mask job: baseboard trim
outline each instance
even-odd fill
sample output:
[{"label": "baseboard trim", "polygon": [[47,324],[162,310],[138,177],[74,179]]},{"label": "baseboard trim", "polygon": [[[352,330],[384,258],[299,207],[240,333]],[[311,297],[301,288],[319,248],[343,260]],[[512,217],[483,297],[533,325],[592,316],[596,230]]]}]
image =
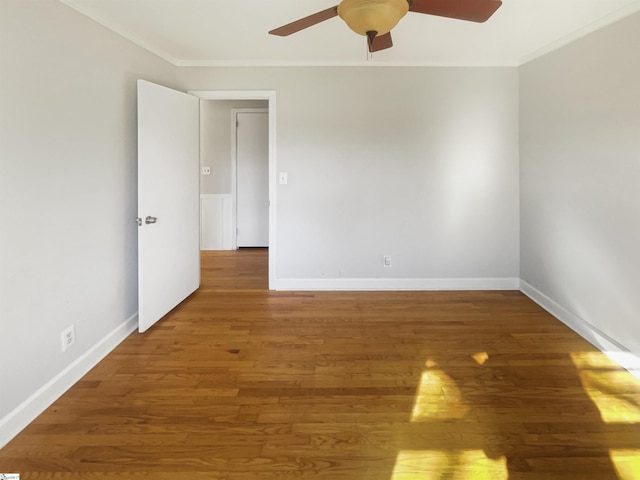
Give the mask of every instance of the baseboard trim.
[{"label": "baseboard trim", "polygon": [[527,282],[521,279],[520,282],[520,291],[578,334],[635,376],[640,377],[640,359],[627,347],[609,336],[576,314],[570,311]]},{"label": "baseboard trim", "polygon": [[378,278],[374,279],[352,278],[333,278],[329,279],[275,279],[275,290],[288,291],[388,291],[455,290],[519,290],[520,282],[518,278],[436,278],[432,279],[424,278]]},{"label": "baseboard trim", "polygon": [[4,446],[27,426],[97,364],[130,334],[138,328],[138,314],[136,313],[125,321],[39,389],[6,416],[0,420],[0,449]]}]

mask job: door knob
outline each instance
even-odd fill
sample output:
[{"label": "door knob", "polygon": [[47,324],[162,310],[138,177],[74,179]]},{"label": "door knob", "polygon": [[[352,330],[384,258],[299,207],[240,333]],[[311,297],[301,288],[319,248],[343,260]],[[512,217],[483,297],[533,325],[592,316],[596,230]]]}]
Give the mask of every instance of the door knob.
[{"label": "door knob", "polygon": [[145,224],[154,224],[157,222],[157,218],[156,217],[148,216],[145,219]]}]

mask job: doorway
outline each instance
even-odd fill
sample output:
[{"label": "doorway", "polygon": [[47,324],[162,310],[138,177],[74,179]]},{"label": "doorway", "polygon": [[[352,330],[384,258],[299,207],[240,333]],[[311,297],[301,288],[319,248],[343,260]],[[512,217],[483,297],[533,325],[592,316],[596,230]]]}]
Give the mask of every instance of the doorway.
[{"label": "doorway", "polygon": [[[239,101],[260,100],[266,104],[268,122],[268,161],[267,170],[268,174],[266,183],[267,195],[267,224],[268,266],[269,288],[273,289],[275,282],[275,262],[277,245],[275,232],[276,218],[276,121],[276,98],[275,91],[190,91],[189,93],[201,99],[201,105],[209,100]],[[230,192],[227,198],[217,198],[225,194],[211,194],[210,202],[218,202],[220,210],[234,213],[236,206],[231,203],[232,196]],[[236,240],[235,230],[237,225],[232,225],[232,232],[224,238]],[[230,248],[236,249],[239,244],[233,240]],[[208,180],[215,178],[216,172],[212,170],[212,176]],[[230,182],[235,185],[235,178]]]},{"label": "doorway", "polygon": [[268,212],[269,208],[268,171],[268,109],[232,109],[232,139],[231,143],[232,151],[232,200],[235,205],[235,224],[236,248],[257,247],[269,247],[269,235]]}]

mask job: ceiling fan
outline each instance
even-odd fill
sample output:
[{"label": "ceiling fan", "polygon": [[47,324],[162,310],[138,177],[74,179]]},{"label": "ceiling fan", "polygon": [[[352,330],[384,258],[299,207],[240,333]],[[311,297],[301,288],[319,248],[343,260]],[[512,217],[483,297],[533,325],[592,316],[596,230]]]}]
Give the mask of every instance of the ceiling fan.
[{"label": "ceiling fan", "polygon": [[476,22],[486,22],[502,4],[502,0],[342,0],[340,4],[295,21],[270,31],[270,35],[287,36],[337,16],[341,17],[354,32],[367,37],[370,53],[390,48],[393,44],[390,32],[408,11]]}]

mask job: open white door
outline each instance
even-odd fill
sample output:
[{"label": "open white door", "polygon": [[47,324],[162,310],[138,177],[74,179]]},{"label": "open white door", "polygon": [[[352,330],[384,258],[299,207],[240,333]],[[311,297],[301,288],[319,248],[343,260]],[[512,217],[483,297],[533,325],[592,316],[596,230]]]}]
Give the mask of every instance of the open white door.
[{"label": "open white door", "polygon": [[200,280],[199,221],[199,98],[145,81],[138,80],[138,220],[139,332],[145,331],[199,287]]}]

